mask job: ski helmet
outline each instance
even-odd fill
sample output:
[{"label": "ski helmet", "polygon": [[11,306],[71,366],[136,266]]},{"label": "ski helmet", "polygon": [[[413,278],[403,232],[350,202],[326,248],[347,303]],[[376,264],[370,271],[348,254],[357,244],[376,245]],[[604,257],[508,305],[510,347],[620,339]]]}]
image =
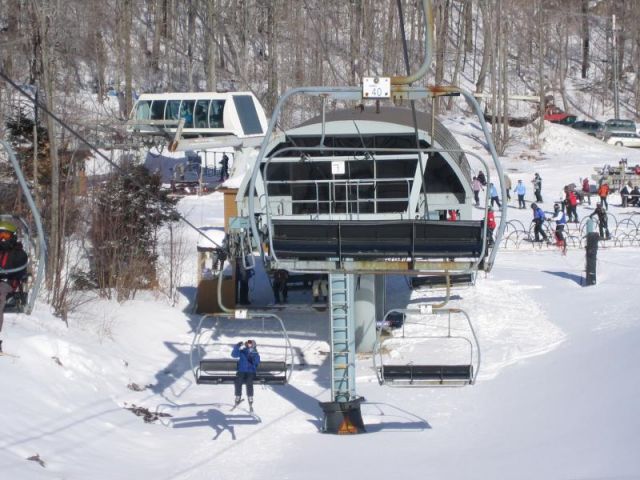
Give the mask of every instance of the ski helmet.
[{"label": "ski helmet", "polygon": [[0,221],[0,248],[5,248],[13,246],[17,241],[17,227],[13,223],[6,221]]}]

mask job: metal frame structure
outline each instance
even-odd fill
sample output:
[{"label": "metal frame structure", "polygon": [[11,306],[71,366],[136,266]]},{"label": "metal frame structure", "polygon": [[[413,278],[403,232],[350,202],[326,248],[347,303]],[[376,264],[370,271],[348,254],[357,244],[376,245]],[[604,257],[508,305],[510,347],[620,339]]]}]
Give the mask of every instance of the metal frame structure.
[{"label": "metal frame structure", "polygon": [[[14,152],[11,146],[5,140],[0,140],[0,144],[8,154],[9,161],[13,168],[24,196],[31,211],[37,232],[37,242],[33,239],[33,244],[37,253],[37,267],[30,292],[29,299],[24,313],[30,314],[33,310],[45,273],[47,247],[45,235],[40,214],[36,206],[28,186]],[[28,226],[24,220],[20,219],[21,222],[29,231]],[[4,273],[10,273],[14,270],[0,270]],[[30,234],[30,245],[32,242],[32,238]],[[30,256],[29,261],[33,261]]]},{"label": "metal frame structure", "polygon": [[[416,73],[405,77],[364,79],[362,87],[302,87],[289,90],[281,97],[276,105],[250,176],[245,178],[236,198],[240,211],[249,223],[251,232],[239,232],[256,241],[263,260],[274,269],[283,268],[290,271],[328,273],[331,299],[332,401],[321,403],[325,416],[325,431],[340,433],[345,422],[356,426],[354,434],[364,430],[355,389],[355,319],[352,286],[356,275],[436,273],[448,277],[452,272],[473,273],[480,268],[491,271],[506,226],[507,204],[503,202],[493,250],[487,251],[487,231],[488,191],[482,222],[469,222],[468,230],[455,230],[467,226],[462,223],[430,225],[425,157],[445,152],[458,153],[462,150],[436,145],[434,108],[429,148],[421,148],[414,101],[445,96],[463,96],[477,116],[497,174],[502,197],[506,198],[504,174],[481,108],[472,94],[455,86],[410,86],[424,76],[430,67],[433,30],[433,17],[430,0],[422,0],[425,23],[425,60]],[[414,209],[415,217],[403,217],[401,211],[390,209],[393,215],[374,215],[368,221],[359,209],[361,183],[350,176],[345,183],[345,204],[331,213],[323,225],[321,215],[306,215],[302,208],[293,216],[297,223],[285,224],[287,215],[283,207],[274,215],[268,189],[270,164],[333,161],[333,155],[344,155],[345,149],[356,160],[377,159],[387,155],[395,160],[405,155],[416,159],[414,181],[420,183],[420,192],[407,186],[407,203],[424,196],[424,210]],[[362,103],[375,99],[377,111],[382,97],[397,102],[410,102],[412,107],[415,147],[409,148],[398,139],[398,148],[387,149],[378,145],[367,149],[360,129],[354,120],[355,133],[343,133],[343,137],[362,142],[362,148],[344,142],[336,147],[325,144],[328,135],[325,108],[327,101],[352,101]],[[285,145],[280,148],[273,140],[276,126],[286,103],[297,95],[322,98],[322,115],[303,145],[297,146],[292,130],[284,132]],[[337,183],[335,173],[344,174],[344,165],[331,172],[328,197],[335,203],[331,196]],[[351,228],[351,249],[342,250],[342,227]],[[274,241],[274,216],[278,219],[282,239],[277,246]],[[351,186],[357,199],[355,212],[349,210],[348,192]],[[469,367],[467,383],[473,383],[479,367],[479,347],[476,373]],[[393,138],[393,134],[371,130],[365,133]],[[463,152],[479,159],[489,174],[486,163],[474,152]],[[317,213],[321,211],[318,193],[320,186],[316,184]],[[367,186],[375,191],[376,181],[366,179]],[[475,338],[469,317],[459,309],[448,309],[447,312],[460,311],[465,315]],[[376,239],[369,245],[357,245],[368,238]],[[477,230],[481,229],[481,247],[478,249]],[[403,226],[401,231],[395,231],[394,221]],[[288,199],[292,213],[294,196]],[[419,249],[414,255],[416,239]],[[287,180],[295,180],[292,172]],[[412,213],[408,203],[406,213]],[[416,238],[417,227],[421,236]],[[325,236],[318,240],[316,234]]]},{"label": "metal frame structure", "polygon": [[[430,387],[461,386],[474,384],[480,368],[481,354],[478,339],[468,314],[460,308],[434,308],[430,305],[424,305],[418,308],[389,310],[385,316],[385,320],[390,314],[399,313],[404,316],[399,339],[428,340],[439,340],[446,342],[460,340],[469,344],[469,361],[464,364],[449,365],[417,364],[412,362],[402,365],[392,365],[385,363],[383,353],[385,344],[394,341],[398,341],[398,337],[383,338],[383,328],[378,328],[376,341],[372,358],[375,371],[379,384],[397,387]],[[423,317],[439,315],[448,315],[446,335],[406,335],[405,330],[406,324],[425,326],[423,322],[411,322],[406,320],[408,315],[417,315]],[[461,314],[466,321],[470,335],[466,336],[452,334],[451,314]]]},{"label": "metal frame structure", "polygon": [[275,320],[281,330],[284,343],[282,347],[284,353],[281,359],[275,361],[262,359],[256,377],[257,382],[273,384],[285,384],[289,382],[293,372],[294,360],[294,350],[282,320],[279,316],[269,313],[262,313],[250,315],[206,314],[201,317],[195,332],[190,351],[190,365],[196,384],[215,384],[232,383],[236,373],[236,360],[229,356],[212,359],[203,358],[195,359],[203,345],[201,339],[205,331],[203,324],[205,320],[212,319],[218,322],[247,323],[257,323],[262,322],[263,329],[266,320]]}]

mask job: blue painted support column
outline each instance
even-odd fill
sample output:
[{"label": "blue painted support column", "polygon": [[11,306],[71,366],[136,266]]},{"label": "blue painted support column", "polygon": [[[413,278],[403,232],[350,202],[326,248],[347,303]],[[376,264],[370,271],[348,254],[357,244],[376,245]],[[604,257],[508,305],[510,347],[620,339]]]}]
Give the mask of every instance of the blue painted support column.
[{"label": "blue painted support column", "polygon": [[355,282],[353,274],[331,273],[329,277],[330,316],[331,326],[331,390],[332,402],[319,402],[324,414],[322,431],[326,433],[349,434],[364,433],[365,429],[360,410],[360,404],[364,399],[356,396],[356,378],[355,371],[356,353],[355,330]]}]

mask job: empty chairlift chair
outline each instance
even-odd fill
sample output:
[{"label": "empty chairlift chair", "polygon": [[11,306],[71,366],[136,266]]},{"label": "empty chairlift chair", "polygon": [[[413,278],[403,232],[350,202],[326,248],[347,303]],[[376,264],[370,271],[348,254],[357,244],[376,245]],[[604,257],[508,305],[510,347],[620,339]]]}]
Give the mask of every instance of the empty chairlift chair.
[{"label": "empty chairlift chair", "polygon": [[[480,367],[480,351],[476,335],[468,315],[462,309],[452,308],[433,309],[429,306],[424,306],[419,309],[402,309],[390,310],[385,317],[401,314],[403,318],[402,326],[391,332],[378,328],[376,343],[374,347],[373,364],[380,385],[414,387],[455,386],[469,385],[474,383]],[[389,355],[389,351],[396,351],[396,356]]]}]

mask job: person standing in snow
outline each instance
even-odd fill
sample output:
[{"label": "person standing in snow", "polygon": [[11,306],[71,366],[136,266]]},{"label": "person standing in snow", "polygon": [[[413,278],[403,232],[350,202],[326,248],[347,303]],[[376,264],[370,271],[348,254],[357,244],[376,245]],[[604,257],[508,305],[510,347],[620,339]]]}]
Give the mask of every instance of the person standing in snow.
[{"label": "person standing in snow", "polygon": [[611,237],[608,228],[608,223],[607,212],[603,207],[601,203],[597,203],[595,210],[589,215],[589,219],[596,215],[598,219],[599,234],[601,239],[605,240],[609,240]]},{"label": "person standing in snow", "polygon": [[480,192],[482,189],[482,184],[478,178],[474,176],[472,182],[472,190],[473,190],[475,206],[478,207],[480,204],[479,196]]},{"label": "person standing in snow", "polygon": [[501,205],[497,190],[494,184],[490,182],[489,189],[490,187],[491,207],[493,207],[495,202],[497,204],[500,209]]},{"label": "person standing in snow", "polygon": [[[535,238],[535,242],[543,241],[548,242],[548,238],[542,227],[543,224],[546,219],[544,212],[536,203],[531,203],[530,207],[533,211],[534,234]],[[541,235],[543,240],[539,240]]]},{"label": "person standing in snow", "polygon": [[591,204],[590,198],[591,194],[590,186],[588,178],[585,177],[582,181],[582,185],[583,199],[586,195],[586,197],[590,206]]},{"label": "person standing in snow", "polygon": [[507,202],[510,202],[511,198],[511,196],[510,192],[512,188],[512,182],[509,176],[505,172],[504,177],[506,196]]},{"label": "person standing in snow", "polygon": [[239,404],[241,400],[243,382],[246,386],[246,390],[249,404],[252,407],[254,392],[253,384],[260,361],[260,356],[257,350],[255,340],[248,340],[245,342],[238,342],[234,347],[231,354],[232,358],[238,358],[236,376],[234,383],[234,389],[235,397],[234,401],[235,405]]},{"label": "person standing in snow", "polygon": [[496,227],[495,215],[493,210],[490,206],[487,212],[487,231],[488,235],[487,242],[489,247],[493,246],[494,242],[493,233]]},{"label": "person standing in snow", "polygon": [[18,289],[20,283],[25,277],[27,271],[28,257],[17,237],[17,227],[8,221],[1,221],[0,224],[0,352],[2,352],[2,338],[1,336],[4,318],[4,310],[8,295]]},{"label": "person standing in snow", "polygon": [[542,203],[543,201],[541,193],[542,185],[542,180],[539,174],[537,173],[536,172],[532,181],[534,188],[534,193],[536,200],[537,203]]},{"label": "person standing in snow", "polygon": [[526,209],[525,202],[526,186],[524,185],[522,180],[520,179],[514,190],[518,197],[518,208],[521,209]]},{"label": "person standing in snow", "polygon": [[566,241],[564,235],[564,231],[567,221],[566,217],[564,213],[560,208],[560,204],[556,203],[554,206],[554,213],[550,220],[555,222],[556,226],[555,229],[556,245],[562,248],[563,254],[566,254]]},{"label": "person standing in snow", "polygon": [[479,171],[477,177],[483,187],[487,185],[487,181],[484,173],[482,172],[484,171]]},{"label": "person standing in snow", "polygon": [[608,209],[608,205],[607,198],[609,194],[609,188],[608,183],[604,182],[600,186],[598,190],[598,194],[600,198],[600,203],[607,211]]},{"label": "person standing in snow", "polygon": [[568,187],[565,187],[565,202],[568,219],[569,222],[578,223],[577,205],[578,201],[575,191]]},{"label": "person standing in snow", "polygon": [[219,181],[223,181],[227,179],[229,175],[228,173],[229,159],[229,158],[226,153],[224,153],[220,162],[220,168],[221,166]]}]

